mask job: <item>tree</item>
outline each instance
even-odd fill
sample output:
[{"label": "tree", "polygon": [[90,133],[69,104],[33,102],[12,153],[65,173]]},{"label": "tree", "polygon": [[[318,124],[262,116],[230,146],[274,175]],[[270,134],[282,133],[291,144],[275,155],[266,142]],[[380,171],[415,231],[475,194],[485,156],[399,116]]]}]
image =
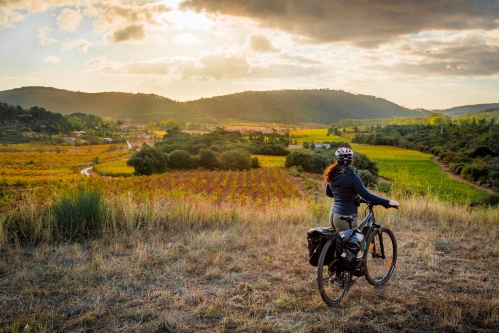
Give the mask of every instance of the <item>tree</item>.
[{"label": "tree", "polygon": [[144,143],[142,146],[141,150],[133,154],[131,158],[127,161],[127,165],[134,167],[135,170],[134,175],[148,175],[165,172],[168,165],[168,155],[162,153],[159,149],[153,148]]}]

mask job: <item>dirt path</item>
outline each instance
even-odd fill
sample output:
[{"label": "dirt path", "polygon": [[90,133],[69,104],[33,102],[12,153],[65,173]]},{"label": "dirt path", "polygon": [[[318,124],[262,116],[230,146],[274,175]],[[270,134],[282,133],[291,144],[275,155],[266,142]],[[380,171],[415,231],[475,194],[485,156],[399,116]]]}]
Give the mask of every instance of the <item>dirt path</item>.
[{"label": "dirt path", "polygon": [[444,164],[439,162],[438,156],[434,156],[432,159],[434,162],[438,164],[443,172],[449,175],[454,179],[461,182],[466,183],[479,189],[484,190],[491,193],[496,193],[496,192],[489,188],[482,186],[476,184],[467,180],[462,177],[455,174],[451,171],[450,170],[448,166]]}]

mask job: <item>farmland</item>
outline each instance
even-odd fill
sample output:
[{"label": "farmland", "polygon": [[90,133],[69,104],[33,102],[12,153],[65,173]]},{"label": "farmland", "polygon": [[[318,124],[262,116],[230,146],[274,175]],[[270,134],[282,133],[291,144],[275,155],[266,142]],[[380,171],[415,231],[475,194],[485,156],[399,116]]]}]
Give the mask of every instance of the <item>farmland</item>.
[{"label": "farmland", "polygon": [[327,129],[324,128],[320,129],[307,129],[291,131],[290,134],[297,140],[297,144],[301,144],[304,142],[309,142],[313,141],[316,143],[325,142],[323,141],[334,142],[349,142],[350,140],[349,138],[345,137],[334,136],[334,135],[327,136]]},{"label": "farmland", "polygon": [[[19,152],[6,152],[11,168],[46,171],[52,161],[53,183],[37,185],[3,207],[0,219],[0,332],[13,332],[27,330],[42,332],[66,331],[237,332],[319,332],[372,331],[395,332],[430,331],[495,331],[499,326],[498,255],[498,208],[473,208],[455,203],[443,203],[434,195],[418,191],[398,191],[395,185],[392,195],[402,204],[399,211],[376,208],[378,221],[394,230],[399,244],[399,261],[394,275],[386,286],[374,289],[363,278],[354,284],[348,296],[338,308],[329,309],[321,301],[315,282],[315,268],[309,266],[305,234],[311,227],[327,225],[331,199],[306,191],[301,178],[291,176],[285,168],[273,166],[284,161],[284,157],[258,157],[264,167],[245,171],[172,171],[160,175],[124,177],[89,177],[72,172],[56,181],[56,170],[62,170],[65,163],[87,163],[98,157],[97,168],[103,167],[107,170],[124,167],[127,151],[92,150],[62,148],[58,151],[32,152],[33,147]],[[382,174],[399,182],[403,174],[389,174],[395,166],[408,169],[412,179],[423,176],[428,156],[412,151],[399,151],[394,148],[354,146],[354,149],[378,160]],[[95,207],[95,235],[86,238],[64,233],[60,210],[70,204],[71,211]],[[442,187],[453,183],[442,182]]]},{"label": "farmland", "polygon": [[124,145],[98,145],[94,146],[71,147],[65,146],[47,147],[37,146],[5,146],[0,148],[0,186],[36,186],[50,183],[54,181],[60,182],[64,180],[73,180],[74,176],[78,176],[81,169],[98,161],[105,161],[117,159],[130,154]]},{"label": "farmland", "polygon": [[380,170],[380,175],[393,181],[395,187],[404,192],[415,193],[426,196],[434,196],[442,200],[465,203],[480,202],[485,197],[486,192],[464,183],[454,180],[448,175],[441,172],[440,167],[431,160],[431,155],[415,151],[386,146],[369,146],[352,144],[353,150],[364,154],[377,162]]}]

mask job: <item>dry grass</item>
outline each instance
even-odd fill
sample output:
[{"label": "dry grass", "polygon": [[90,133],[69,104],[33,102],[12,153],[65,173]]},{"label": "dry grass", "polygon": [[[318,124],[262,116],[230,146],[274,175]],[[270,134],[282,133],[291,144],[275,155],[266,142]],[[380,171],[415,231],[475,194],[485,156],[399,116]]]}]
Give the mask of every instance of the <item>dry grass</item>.
[{"label": "dry grass", "polygon": [[336,332],[497,332],[499,328],[499,242],[498,209],[478,210],[421,198],[399,198],[403,206],[399,211],[377,208],[377,219],[394,230],[398,242],[399,258],[394,276],[384,287],[375,288],[362,278],[354,284],[345,300],[336,308],[330,309],[321,301],[315,282],[316,271],[307,262],[306,233],[311,227],[326,224],[329,203],[325,200],[314,204],[303,200],[292,200],[271,203],[267,206],[235,205],[217,208],[211,203],[196,202],[196,206],[162,202],[152,202],[149,214],[138,218],[139,212],[131,210],[123,197],[108,201],[108,218],[117,220],[104,237],[80,243],[43,244],[27,248],[3,244],[0,249],[0,331],[5,332],[94,332]]}]

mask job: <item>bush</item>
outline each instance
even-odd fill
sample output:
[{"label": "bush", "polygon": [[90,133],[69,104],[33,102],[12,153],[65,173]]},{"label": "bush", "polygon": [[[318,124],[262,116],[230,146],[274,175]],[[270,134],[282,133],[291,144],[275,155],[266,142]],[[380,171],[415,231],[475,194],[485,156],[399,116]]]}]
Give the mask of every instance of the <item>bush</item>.
[{"label": "bush", "polygon": [[290,154],[290,151],[286,148],[281,145],[275,144],[261,144],[257,145],[251,146],[251,153],[257,155],[283,156],[286,156]]},{"label": "bush", "polygon": [[187,151],[181,150],[176,150],[169,154],[169,165],[171,168],[182,169],[196,168],[199,164],[199,159],[197,163],[196,162],[190,155]]},{"label": "bush", "polygon": [[239,150],[231,150],[223,152],[220,156],[220,163],[223,168],[229,170],[246,170],[251,168],[252,163],[250,158],[250,154],[246,151],[237,149]]},{"label": "bush", "polygon": [[363,183],[366,187],[371,187],[375,186],[378,182],[378,177],[373,175],[370,171],[366,170],[363,170],[359,169],[358,171],[358,175],[361,179]]},{"label": "bush", "polygon": [[326,155],[327,154],[313,154],[310,158],[307,165],[308,166],[306,169],[304,165],[304,170],[309,172],[316,173],[322,173],[324,170],[330,163],[331,162]]},{"label": "bush", "polygon": [[103,228],[104,224],[101,214],[103,203],[101,192],[97,190],[80,189],[74,194],[71,193],[61,198],[57,203],[53,205],[53,211],[55,219],[55,224],[53,230],[55,237],[69,240],[87,238],[93,236],[97,236]]},{"label": "bush", "polygon": [[384,193],[388,193],[390,192],[392,188],[392,184],[387,182],[381,182],[377,184],[377,187],[379,191]]},{"label": "bush", "polygon": [[499,205],[499,193],[489,193],[484,199],[484,203],[488,205],[496,206]]},{"label": "bush", "polygon": [[253,157],[252,159],[251,157],[251,167],[254,168],[259,168],[260,166],[259,161],[257,157]]},{"label": "bush", "polygon": [[353,164],[357,169],[362,170],[366,170],[370,172],[377,179],[379,176],[379,169],[377,166],[377,162],[373,161],[372,161],[365,155],[360,153],[354,152],[354,160]]},{"label": "bush", "polygon": [[212,170],[218,166],[218,159],[215,153],[211,150],[203,149],[199,149],[199,154],[200,166],[204,167],[208,169]]},{"label": "bush", "polygon": [[301,151],[294,151],[286,157],[285,163],[285,167],[288,168],[294,166],[300,166],[305,170],[309,169],[308,168],[309,161],[311,157],[311,154]]},{"label": "bush", "polygon": [[168,156],[162,152],[158,149],[150,147],[144,143],[140,151],[133,154],[131,158],[127,161],[127,165],[134,167],[135,170],[134,175],[149,175],[157,173],[161,173],[165,172],[168,164]]}]

